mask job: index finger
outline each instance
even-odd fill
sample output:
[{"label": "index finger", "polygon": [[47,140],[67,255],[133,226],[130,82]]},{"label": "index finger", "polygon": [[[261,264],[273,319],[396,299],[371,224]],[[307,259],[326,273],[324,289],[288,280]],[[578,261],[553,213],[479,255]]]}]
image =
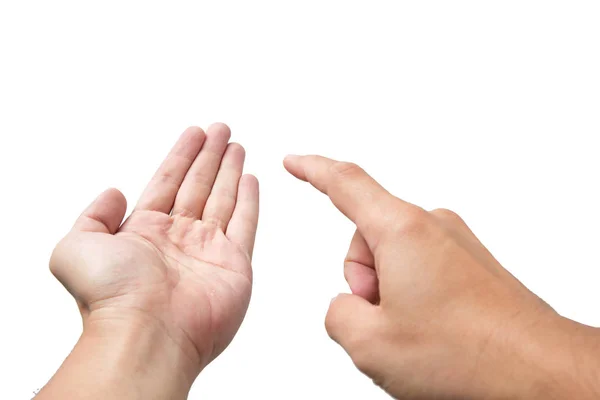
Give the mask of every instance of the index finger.
[{"label": "index finger", "polygon": [[287,170],[298,179],[308,182],[317,189],[329,196],[334,205],[345,215],[356,224],[370,246],[374,246],[383,230],[396,218],[396,214],[411,205],[393,196],[361,168],[354,163],[341,162],[315,155],[286,157],[284,164]]}]

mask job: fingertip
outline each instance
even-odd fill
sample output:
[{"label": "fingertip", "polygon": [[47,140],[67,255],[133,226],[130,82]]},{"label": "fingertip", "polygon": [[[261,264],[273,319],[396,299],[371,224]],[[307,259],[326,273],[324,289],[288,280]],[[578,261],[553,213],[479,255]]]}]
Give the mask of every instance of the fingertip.
[{"label": "fingertip", "polygon": [[304,174],[301,162],[302,162],[302,156],[296,155],[289,155],[284,158],[283,164],[286,170],[291,174],[297,178],[303,180],[305,180]]},{"label": "fingertip", "polygon": [[203,140],[206,134],[205,133],[203,129],[197,126],[189,126],[182,134],[182,136],[188,136],[192,138],[196,138],[198,139]]},{"label": "fingertip", "polygon": [[228,144],[228,149],[230,149],[230,151],[234,151],[241,152],[245,153],[245,149],[240,143],[236,142],[232,142]]},{"label": "fingertip", "polygon": [[245,174],[241,177],[240,182],[240,186],[251,188],[253,192],[258,192],[259,186],[259,181],[257,177],[255,175],[251,174]]},{"label": "fingertip", "polygon": [[127,202],[126,198],[122,192],[118,189],[114,188],[109,188],[100,195],[105,198],[107,202],[109,202],[120,210],[122,209],[126,210],[127,206]]},{"label": "fingertip", "polygon": [[118,230],[125,215],[127,208],[127,202],[125,196],[117,189],[111,188],[106,190],[101,194],[89,205],[75,224],[74,228],[81,231],[101,232],[113,234]]},{"label": "fingertip", "polygon": [[231,135],[231,131],[229,127],[229,126],[224,123],[220,122],[216,122],[216,123],[211,124],[207,130],[207,134],[212,135],[220,135],[224,136],[227,140],[228,141],[230,139]]},{"label": "fingertip", "polygon": [[233,142],[228,144],[223,157],[227,156],[228,158],[230,157],[233,162],[241,165],[245,162],[246,154],[244,147],[240,144],[236,142]]},{"label": "fingertip", "polygon": [[293,162],[291,163],[298,161],[301,157],[300,155],[290,154],[288,154],[284,159],[284,163]]},{"label": "fingertip", "polygon": [[292,154],[290,154],[286,156],[283,161],[284,166],[290,166],[297,165],[300,161],[302,157],[303,156]]}]

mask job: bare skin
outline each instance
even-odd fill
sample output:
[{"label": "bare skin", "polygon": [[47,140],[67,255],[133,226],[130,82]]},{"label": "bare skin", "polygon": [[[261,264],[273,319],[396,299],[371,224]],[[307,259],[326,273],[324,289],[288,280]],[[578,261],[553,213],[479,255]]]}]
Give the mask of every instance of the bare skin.
[{"label": "bare skin", "polygon": [[290,173],[328,195],[336,207],[357,225],[357,230],[345,260],[344,274],[353,293],[340,295],[331,303],[325,325],[330,336],[346,350],[358,368],[394,397],[402,399],[600,399],[599,353],[600,337],[598,330],[563,318],[531,292],[497,262],[457,214],[442,209],[429,212],[391,195],[358,166],[317,156],[290,156],[283,162]]},{"label": "bare skin", "polygon": [[50,262],[50,269],[75,298],[80,308],[84,327],[82,337],[72,353],[51,381],[38,395],[38,399],[185,399],[192,383],[201,370],[224,350],[233,338],[245,315],[251,295],[252,281],[251,260],[258,218],[258,182],[252,175],[242,175],[245,153],[239,144],[229,143],[230,129],[222,124],[214,124],[205,132],[195,127],[187,129],[148,185],[131,216],[123,223],[127,202],[119,191],[112,189],[101,194],[80,217],[72,230],[56,247]]},{"label": "bare skin", "polygon": [[[332,301],[326,320],[327,333],[346,350],[357,367],[396,399],[589,399],[600,398],[598,366],[600,337],[598,330],[562,317],[525,287],[496,261],[458,215],[447,210],[426,211],[391,195],[358,166],[317,156],[290,156],[284,162],[289,172],[328,195],[338,209],[354,222],[357,228],[345,261],[344,273],[353,294],[342,294]],[[49,384],[38,395],[38,399],[185,399],[198,373],[228,346],[244,318],[252,290],[251,261],[258,217],[258,181],[250,175],[243,175],[244,152],[242,146],[229,143],[230,131],[224,124],[214,124],[205,133],[197,127],[186,130],[143,193],[132,215],[123,223],[127,205],[122,194],[112,188],[99,196],[77,221],[71,232],[56,246],[49,268],[77,300],[83,320],[84,334]]]}]

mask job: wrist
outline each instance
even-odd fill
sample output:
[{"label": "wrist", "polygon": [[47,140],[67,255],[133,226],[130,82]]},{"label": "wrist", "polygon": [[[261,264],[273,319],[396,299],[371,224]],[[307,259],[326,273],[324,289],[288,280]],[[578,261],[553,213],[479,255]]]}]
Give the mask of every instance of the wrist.
[{"label": "wrist", "polygon": [[546,375],[537,389],[538,398],[553,399],[575,398],[583,400],[588,399],[596,399],[600,397],[600,331],[596,328],[581,324],[563,317],[557,317],[545,331],[539,331],[539,345],[533,347],[535,351],[535,356],[542,370]]},{"label": "wrist", "polygon": [[116,319],[95,314],[87,316],[84,321],[84,330],[75,348],[52,380],[40,394],[44,400],[45,391],[52,394],[47,398],[61,398],[61,388],[68,387],[63,382],[77,382],[76,393],[70,390],[69,398],[102,399],[106,398],[121,399],[186,399],[193,382],[202,368],[196,351],[185,351],[179,338],[174,337],[166,328],[155,321],[143,317]]},{"label": "wrist", "polygon": [[485,350],[477,360],[477,368],[474,373],[477,379],[470,380],[467,398],[504,399],[542,399],[546,400],[571,399],[588,400],[600,398],[599,384],[600,380],[600,331],[564,318],[550,309],[548,313],[542,311],[533,319],[524,317],[532,315],[523,313],[523,318],[517,318],[511,321],[510,328],[490,337]]},{"label": "wrist", "polygon": [[505,382],[501,385],[512,390],[502,392],[506,397],[501,398],[554,400],[576,398],[582,400],[599,398],[600,358],[599,349],[600,337],[597,329],[574,322],[555,313],[551,314],[532,325],[518,336],[508,352],[511,359],[518,360],[516,364],[511,364],[510,382]]},{"label": "wrist", "polygon": [[198,353],[195,348],[183,334],[171,330],[160,320],[152,317],[142,312],[131,312],[127,314],[120,310],[120,318],[114,315],[118,313],[100,310],[95,310],[84,322],[83,339],[106,349],[105,357],[107,362],[115,365],[117,370],[135,374],[141,379],[146,379],[150,382],[155,382],[154,386],[160,384],[178,391],[186,390],[186,394],[203,367]]}]

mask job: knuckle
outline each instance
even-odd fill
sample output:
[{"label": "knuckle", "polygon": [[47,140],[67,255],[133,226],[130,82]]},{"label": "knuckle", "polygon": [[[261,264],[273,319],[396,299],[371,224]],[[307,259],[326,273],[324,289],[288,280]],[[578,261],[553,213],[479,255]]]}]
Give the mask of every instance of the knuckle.
[{"label": "knuckle", "polygon": [[189,218],[198,219],[201,217],[200,216],[195,206],[193,209],[188,206],[184,205],[177,204],[173,209],[171,215],[183,218]]},{"label": "knuckle", "polygon": [[235,204],[235,203],[237,199],[237,190],[234,190],[230,188],[225,187],[221,187],[217,189],[213,189],[214,191],[214,195],[218,198],[220,203],[223,202],[227,202],[228,204],[232,202]]},{"label": "knuckle", "polygon": [[201,189],[207,189],[212,190],[212,189],[214,182],[214,178],[206,173],[206,172],[202,170],[200,171],[196,171],[191,174],[191,178],[194,184],[197,186]]},{"label": "knuckle", "polygon": [[446,218],[454,218],[458,216],[454,211],[444,208],[438,208],[433,210],[432,209],[431,213],[439,217]]},{"label": "knuckle", "polygon": [[169,170],[164,170],[160,173],[156,175],[151,179],[159,185],[166,184],[171,186],[178,187],[179,186],[179,182],[177,178],[175,176],[174,172]]},{"label": "knuckle", "polygon": [[[224,222],[222,217],[218,215],[211,215],[209,216],[203,217],[202,222],[206,225],[213,228],[214,229],[219,229],[223,230],[224,226],[226,225]],[[210,231],[214,234],[213,230]]]},{"label": "knuckle", "polygon": [[420,233],[426,230],[428,225],[430,221],[430,217],[426,211],[417,207],[416,207],[403,214],[396,223],[394,227],[396,233],[401,235],[416,234]]},{"label": "knuckle", "polygon": [[355,176],[359,174],[363,171],[361,167],[354,163],[348,162],[335,162],[330,168],[331,173],[335,176],[343,178]]},{"label": "knuckle", "polygon": [[441,219],[450,221],[459,222],[463,222],[462,218],[455,212],[451,210],[443,208],[439,208],[432,211],[431,212],[433,215]]}]

